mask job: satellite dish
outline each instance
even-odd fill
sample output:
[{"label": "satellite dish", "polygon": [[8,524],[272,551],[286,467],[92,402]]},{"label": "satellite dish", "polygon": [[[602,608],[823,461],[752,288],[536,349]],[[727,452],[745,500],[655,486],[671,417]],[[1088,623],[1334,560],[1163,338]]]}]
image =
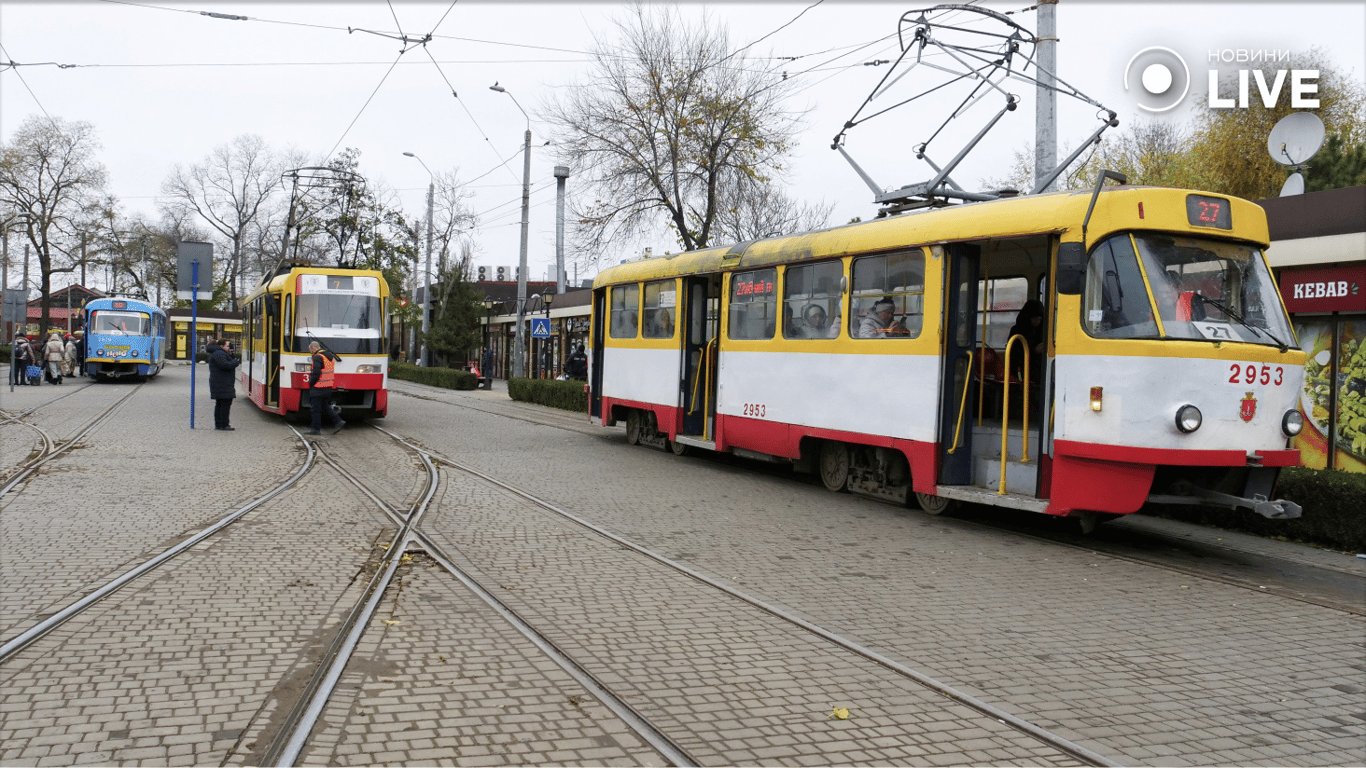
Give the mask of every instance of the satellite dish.
[{"label": "satellite dish", "polygon": [[1309,160],[1321,147],[1327,133],[1321,120],[1317,115],[1307,112],[1298,112],[1290,114],[1278,121],[1271,131],[1267,143],[1268,152],[1277,163],[1288,166],[1297,166]]},{"label": "satellite dish", "polygon": [[1280,191],[1280,197],[1285,197],[1303,194],[1305,190],[1305,181],[1303,176],[1300,172],[1295,172],[1288,177]]}]

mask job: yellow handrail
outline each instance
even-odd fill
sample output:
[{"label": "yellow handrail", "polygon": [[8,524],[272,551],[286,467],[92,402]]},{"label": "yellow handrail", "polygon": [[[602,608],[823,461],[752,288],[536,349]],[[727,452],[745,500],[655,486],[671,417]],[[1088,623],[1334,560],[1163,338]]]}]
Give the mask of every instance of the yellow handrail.
[{"label": "yellow handrail", "polygon": [[972,365],[973,351],[968,351],[968,360],[965,370],[964,384],[962,397],[960,403],[960,408],[952,447],[946,453],[953,454],[958,446],[961,434],[961,430],[967,397],[970,386],[972,371],[971,367]]},{"label": "yellow handrail", "polygon": [[708,440],[713,439],[711,432],[712,421],[706,419],[707,408],[714,381],[713,377],[715,372],[710,365],[710,352],[712,348],[717,342],[717,338],[713,338],[706,346],[705,351],[705,367],[707,378],[707,386],[704,393],[703,406],[704,426],[703,439]]},{"label": "yellow handrail", "polygon": [[704,346],[700,357],[698,370],[695,372],[694,387],[691,403],[689,407],[688,414],[695,413],[697,408],[697,400],[698,388],[707,369],[708,363],[708,351],[715,338]]},{"label": "yellow handrail", "polygon": [[1006,495],[1006,481],[1009,402],[1010,370],[1010,355],[1015,342],[1019,341],[1024,350],[1024,379],[1022,383],[1023,399],[1022,447],[1022,462],[1029,462],[1028,449],[1029,385],[1030,375],[1030,351],[1027,339],[1020,333],[1009,338],[1005,348],[1003,368],[1003,386],[1001,448],[1000,460],[1001,466],[998,490],[998,495]]}]

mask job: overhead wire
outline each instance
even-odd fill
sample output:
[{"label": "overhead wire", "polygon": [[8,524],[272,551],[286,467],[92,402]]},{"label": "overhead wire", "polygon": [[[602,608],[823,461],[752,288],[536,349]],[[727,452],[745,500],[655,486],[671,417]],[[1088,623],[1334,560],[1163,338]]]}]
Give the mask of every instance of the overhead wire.
[{"label": "overhead wire", "polygon": [[[40,109],[50,122],[56,123],[43,105],[41,101],[22,75],[16,67],[12,66],[10,68],[19,79]],[[0,52],[8,59],[13,59],[8,51],[0,44]]]}]

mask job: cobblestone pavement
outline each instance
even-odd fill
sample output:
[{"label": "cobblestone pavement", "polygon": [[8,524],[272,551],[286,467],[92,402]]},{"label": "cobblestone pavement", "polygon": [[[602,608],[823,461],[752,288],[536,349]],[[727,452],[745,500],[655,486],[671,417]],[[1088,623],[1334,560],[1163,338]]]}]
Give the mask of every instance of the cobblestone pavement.
[{"label": "cobblestone pavement", "polygon": [[[35,617],[72,602],[89,586],[107,580],[272,488],[295,471],[301,460],[298,439],[254,410],[236,406],[238,432],[213,431],[212,400],[201,401],[195,430],[190,430],[188,399],[175,403],[188,386],[189,367],[172,365],[120,406],[115,416],[85,438],[80,448],[54,460],[3,499],[0,532],[9,554],[0,570],[0,633],[8,637],[35,623]],[[55,438],[69,437],[107,406],[137,387],[128,383],[92,385],[33,414]],[[64,395],[65,386],[29,388],[49,397]],[[3,429],[33,432],[22,425],[8,424]]]},{"label": "cobblestone pavement", "polygon": [[[326,467],[316,467],[303,485],[256,509],[234,525],[50,633],[0,669],[0,765],[156,764],[167,765],[222,764],[238,751],[256,748],[241,738],[251,728],[267,730],[293,702],[335,627],[359,596],[368,562],[395,530],[360,493]],[[202,460],[204,471],[186,483],[184,474],[152,475],[158,484],[149,504],[129,505],[122,519],[125,528],[167,529],[201,522],[179,512],[186,506],[214,519],[293,473],[299,457],[268,447],[289,432],[278,422],[240,412],[237,432],[155,430],[155,397],[148,413],[129,412],[156,438],[152,451],[160,463]],[[95,441],[81,458],[91,465],[82,476],[95,485],[129,477],[126,467],[105,461],[105,444]],[[69,548],[66,556],[76,564],[103,551],[99,541]],[[224,439],[253,434],[268,450],[246,450]],[[53,522],[67,510],[47,509]],[[15,565],[8,557],[3,566],[7,577]],[[45,574],[29,569],[29,577],[41,581]],[[59,562],[52,567],[58,577],[65,569]]]},{"label": "cobblestone pavement", "polygon": [[[739,461],[685,458],[625,444],[622,430],[593,427],[585,417],[512,402],[503,391],[452,392],[394,381],[390,415],[381,425],[668,557],[809,620],[1120,763],[1156,765],[1341,765],[1366,763],[1366,664],[1362,660],[1363,617],[1049,541],[840,494]],[[427,530],[487,587],[705,764],[1070,764],[1075,761],[998,723],[454,468],[447,467]],[[321,464],[298,486],[57,630],[0,667],[0,765],[146,764],[155,765],[258,765],[395,528],[369,498]],[[401,570],[300,760],[308,764],[660,764],[662,760],[566,674],[431,562],[419,556]],[[230,433],[212,431],[212,401],[200,396],[193,432],[187,427],[189,366],[171,366],[77,450],[0,501],[5,626],[21,627],[102,579],[246,503],[294,472],[302,460],[298,438],[279,420],[238,399]],[[385,436],[358,425],[316,442],[398,509],[411,504],[421,488],[420,467]],[[1355,564],[1284,544],[1231,540],[1226,546],[1360,575]],[[49,387],[24,397],[56,397],[64,387]],[[850,709],[848,720],[828,718],[835,706]],[[1198,540],[1211,532],[1167,527]]]},{"label": "cobblestone pavement", "polygon": [[1157,764],[1360,764],[1366,742],[1366,666],[1362,661],[1363,618],[1158,568],[839,494],[830,494],[810,484],[750,471],[741,464],[688,459],[625,445],[620,430],[594,429],[581,415],[555,432],[518,420],[528,406],[501,401],[498,393],[445,392],[413,387],[421,396],[469,407],[458,429],[435,433],[420,426],[442,410],[434,401],[398,396],[387,428],[413,434],[462,462],[503,478],[659,553],[732,583],[837,632],[857,638],[906,664],[1121,762]]},{"label": "cobblestone pavement", "polygon": [[306,765],[444,764],[475,765],[665,765],[658,755],[562,670],[432,561],[419,556],[401,571],[398,589],[388,591],[378,626],[366,633],[299,762]]}]

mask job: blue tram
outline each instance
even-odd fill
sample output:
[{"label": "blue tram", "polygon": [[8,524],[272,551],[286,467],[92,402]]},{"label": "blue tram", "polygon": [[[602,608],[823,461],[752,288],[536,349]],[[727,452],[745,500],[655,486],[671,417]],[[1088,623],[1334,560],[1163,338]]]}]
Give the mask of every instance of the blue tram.
[{"label": "blue tram", "polygon": [[86,351],[84,365],[84,372],[98,380],[130,377],[148,380],[164,368],[169,324],[166,312],[152,304],[131,298],[102,298],[89,301],[83,309]]}]

